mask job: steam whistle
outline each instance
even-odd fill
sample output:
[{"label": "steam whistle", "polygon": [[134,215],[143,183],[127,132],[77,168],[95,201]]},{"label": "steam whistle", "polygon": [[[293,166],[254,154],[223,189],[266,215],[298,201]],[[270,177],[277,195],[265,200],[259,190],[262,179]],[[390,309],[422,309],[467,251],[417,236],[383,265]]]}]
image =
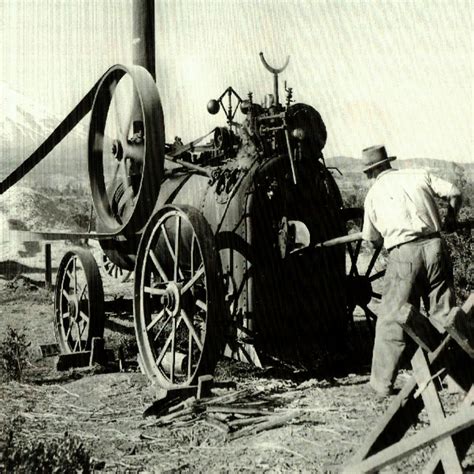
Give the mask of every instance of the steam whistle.
[{"label": "steam whistle", "polygon": [[278,68],[273,67],[268,64],[264,57],[264,56],[263,52],[260,52],[259,54],[262,62],[264,66],[267,70],[273,74],[274,78],[274,93],[275,101],[277,106],[280,105],[279,102],[279,97],[278,78],[278,74],[285,70],[289,63],[290,57],[291,56],[287,56],[285,63],[282,67]]}]

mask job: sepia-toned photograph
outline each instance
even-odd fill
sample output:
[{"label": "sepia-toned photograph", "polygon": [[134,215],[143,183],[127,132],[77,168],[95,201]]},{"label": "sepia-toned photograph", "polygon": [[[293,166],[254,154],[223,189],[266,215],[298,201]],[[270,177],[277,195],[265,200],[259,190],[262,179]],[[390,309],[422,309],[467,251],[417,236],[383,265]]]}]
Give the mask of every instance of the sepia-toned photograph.
[{"label": "sepia-toned photograph", "polygon": [[452,473],[474,472],[474,0],[0,0],[0,473],[173,473],[177,472]]}]

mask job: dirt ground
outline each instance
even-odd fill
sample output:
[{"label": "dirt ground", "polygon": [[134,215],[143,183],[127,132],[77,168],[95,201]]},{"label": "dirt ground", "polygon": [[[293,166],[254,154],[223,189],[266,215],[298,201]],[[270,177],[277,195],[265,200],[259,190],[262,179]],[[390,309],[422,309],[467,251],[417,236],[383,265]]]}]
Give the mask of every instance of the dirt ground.
[{"label": "dirt ground", "polygon": [[[232,440],[201,416],[163,426],[159,425],[154,417],[143,418],[143,412],[156,398],[155,388],[149,386],[146,377],[137,371],[105,373],[97,369],[57,372],[54,367],[55,358],[40,358],[39,344],[54,343],[52,293],[42,288],[41,255],[31,260],[24,259],[21,264],[5,265],[0,273],[0,334],[4,335],[8,326],[24,332],[31,344],[29,365],[24,382],[4,382],[0,384],[0,419],[2,438],[13,425],[18,436],[51,441],[67,433],[81,439],[93,457],[97,469],[109,472],[335,472],[345,465],[380,419],[392,398],[377,399],[367,385],[370,365],[371,340],[363,319],[358,319],[351,343],[345,353],[311,373],[280,365],[260,369],[228,360],[220,361],[215,377],[217,381],[235,382],[235,387],[214,389],[215,396],[247,389],[246,403],[269,408],[288,417],[288,421],[279,427]],[[433,448],[429,447],[386,469],[382,472],[418,472],[430,456]],[[132,334],[131,315],[123,318],[110,318],[106,333],[107,344],[114,348],[123,334]],[[104,275],[106,294],[113,288],[115,298],[130,296],[130,282],[117,285],[117,281]],[[447,393],[445,389],[442,394],[449,410],[458,403],[460,395]],[[472,449],[465,462],[465,469],[474,471],[474,454]],[[57,266],[62,249],[55,246],[53,253],[53,267]],[[411,373],[403,370],[396,382],[400,388]],[[422,414],[417,430],[426,425],[426,415]]]}]

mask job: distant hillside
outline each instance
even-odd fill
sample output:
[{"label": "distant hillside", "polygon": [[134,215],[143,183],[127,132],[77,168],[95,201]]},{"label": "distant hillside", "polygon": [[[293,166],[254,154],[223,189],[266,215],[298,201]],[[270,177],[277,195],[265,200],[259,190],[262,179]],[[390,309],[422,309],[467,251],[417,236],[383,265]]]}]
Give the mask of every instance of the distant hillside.
[{"label": "distant hillside", "polygon": [[[464,196],[464,204],[466,205],[474,200],[474,163],[457,163],[448,161],[426,158],[412,158],[410,159],[398,159],[392,162],[392,166],[399,169],[414,168],[420,168],[428,170],[433,174],[456,184],[462,189]],[[361,159],[343,156],[339,156],[325,159],[327,167],[338,169],[340,174],[334,169],[333,174],[340,189],[347,206],[361,206],[363,203],[363,199],[370,185],[370,181],[366,179],[362,172],[363,167]]]},{"label": "distant hillside", "polygon": [[[461,177],[470,182],[474,182],[474,163],[457,163],[449,161],[427,158],[412,158],[408,159],[398,159],[392,162],[392,166],[399,169],[410,168],[421,168],[426,169],[435,174],[446,179],[455,180]],[[338,156],[326,159],[327,166],[337,168],[345,175],[351,176],[362,172],[363,167],[361,159],[343,156]]]}]

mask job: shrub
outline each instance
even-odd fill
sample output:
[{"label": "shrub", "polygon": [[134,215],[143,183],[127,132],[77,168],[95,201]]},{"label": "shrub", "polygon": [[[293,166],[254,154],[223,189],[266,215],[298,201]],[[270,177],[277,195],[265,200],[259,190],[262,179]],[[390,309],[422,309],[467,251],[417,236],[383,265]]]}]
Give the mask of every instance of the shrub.
[{"label": "shrub", "polygon": [[35,474],[50,473],[62,474],[75,473],[90,473],[92,469],[91,457],[87,449],[80,440],[74,437],[70,437],[67,433],[61,438],[48,441],[34,439],[30,440],[17,434],[21,425],[18,421],[12,420],[6,434],[0,465],[0,472],[31,473]]},{"label": "shrub", "polygon": [[1,365],[1,373],[3,377],[8,380],[22,381],[24,370],[28,362],[28,348],[30,344],[27,340],[25,334],[8,326],[6,336],[0,345]]},{"label": "shrub", "polygon": [[[446,240],[449,248],[453,263],[454,283],[457,299],[457,304],[462,305],[474,288],[474,264],[472,257],[474,250],[474,241],[472,235],[472,231],[469,227],[464,230],[446,235]],[[460,222],[472,222],[474,213],[471,207],[464,207],[459,218]]]}]

